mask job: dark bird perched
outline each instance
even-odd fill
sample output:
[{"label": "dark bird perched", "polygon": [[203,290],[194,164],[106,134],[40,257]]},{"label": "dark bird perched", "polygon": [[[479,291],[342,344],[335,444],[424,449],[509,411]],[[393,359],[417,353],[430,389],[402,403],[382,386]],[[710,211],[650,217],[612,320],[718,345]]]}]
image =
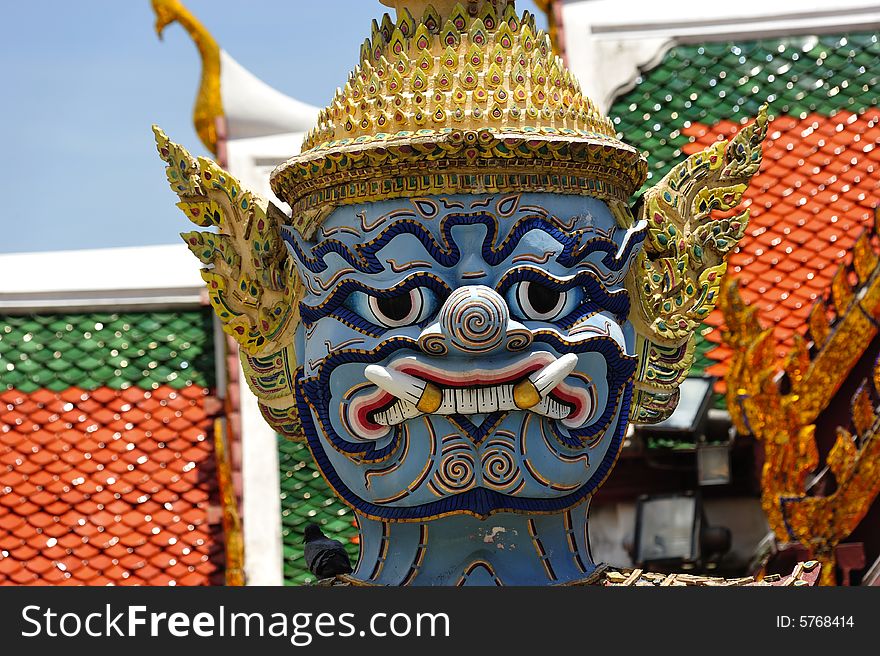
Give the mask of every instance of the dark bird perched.
[{"label": "dark bird perched", "polygon": [[312,574],[319,578],[326,578],[338,575],[351,573],[352,569],[347,552],[340,541],[326,537],[317,524],[311,523],[304,529],[304,557],[307,565]]}]

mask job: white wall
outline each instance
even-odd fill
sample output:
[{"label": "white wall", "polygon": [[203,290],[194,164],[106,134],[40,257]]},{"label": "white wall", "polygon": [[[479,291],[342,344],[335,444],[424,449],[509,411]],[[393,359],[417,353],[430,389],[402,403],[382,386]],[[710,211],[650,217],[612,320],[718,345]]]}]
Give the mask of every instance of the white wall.
[{"label": "white wall", "polygon": [[[7,254],[0,255],[0,306],[6,311],[62,311],[80,308],[111,308],[115,310],[199,304],[205,285],[199,274],[200,263],[182,241],[173,245]],[[184,218],[181,229],[187,229]]]},{"label": "white wall", "polygon": [[759,38],[778,35],[834,33],[850,30],[864,30],[880,25],[880,4],[875,0],[844,0],[838,4],[816,0],[739,0],[734,3],[707,2],[703,0],[677,0],[673,2],[656,2],[651,0],[563,0],[562,19],[566,54],[569,66],[579,79],[585,92],[606,112],[617,93],[631,87],[641,68],[648,68],[660,60],[667,49],[677,43],[738,38]]}]

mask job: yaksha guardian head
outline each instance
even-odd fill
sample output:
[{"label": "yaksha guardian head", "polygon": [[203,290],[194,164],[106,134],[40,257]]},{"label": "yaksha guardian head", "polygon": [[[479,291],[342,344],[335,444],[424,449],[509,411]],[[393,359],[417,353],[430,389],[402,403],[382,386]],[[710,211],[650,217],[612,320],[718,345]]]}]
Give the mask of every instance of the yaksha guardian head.
[{"label": "yaksha guardian head", "polygon": [[292,209],[291,217],[246,190],[210,161],[194,159],[157,130],[158,145],[182,208],[195,223],[220,229],[183,235],[202,262],[213,306],[241,347],[244,369],[268,421],[288,438],[304,440],[332,489],[357,513],[363,549],[353,578],[373,584],[550,584],[582,581],[592,572],[586,527],[588,501],[618,457],[628,421],[655,422],[670,414],[692,359],[692,333],[713,307],[727,253],[744,233],[748,214],[714,220],[711,210],[735,207],[760,162],[766,115],[733,139],[690,157],[642,197],[636,218],[627,203],[647,175],[644,157],[618,139],[610,123],[583,94],[529,14],[517,15],[511,1],[396,3],[396,21],[386,14],[363,45],[360,62],[307,137],[301,153],[274,170],[271,187]]}]

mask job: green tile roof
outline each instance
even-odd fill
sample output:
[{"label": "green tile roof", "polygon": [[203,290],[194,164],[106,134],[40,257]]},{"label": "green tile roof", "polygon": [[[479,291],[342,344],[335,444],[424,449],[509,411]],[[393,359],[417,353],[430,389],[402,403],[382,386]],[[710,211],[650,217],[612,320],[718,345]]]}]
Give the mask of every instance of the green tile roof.
[{"label": "green tile roof", "polygon": [[707,354],[715,345],[705,339],[706,332],[714,329],[704,324],[697,330],[696,337],[696,344],[694,354],[694,362],[692,368],[694,372],[704,372],[709,367],[716,363],[709,358]]},{"label": "green tile roof", "polygon": [[[696,341],[694,355],[694,361],[691,370],[692,375],[702,375],[706,374],[706,369],[718,363],[708,356],[708,352],[715,348],[715,344],[707,340],[705,336],[711,331],[717,330],[704,324],[698,330],[696,334]],[[712,407],[719,409],[726,410],[726,403],[725,399],[722,395],[716,394],[713,399]]]},{"label": "green tile roof", "polygon": [[312,522],[319,524],[325,534],[346,544],[353,566],[358,556],[358,545],[351,540],[357,535],[357,530],[353,525],[354,517],[352,511],[337,499],[317,470],[306,445],[290,441],[278,435],[282,517],[283,565],[284,580],[286,585],[302,585],[312,582],[314,578],[307,569],[303,557],[302,535],[305,525]]},{"label": "green tile roof", "polygon": [[879,104],[880,40],[876,31],[841,35],[803,36],[731,42],[721,42],[679,46],[669,50],[659,65],[637,77],[635,88],[617,98],[608,112],[625,141],[649,153],[649,178],[645,186],[655,184],[682,156],[681,148],[689,139],[680,132],[687,124],[698,122],[711,126],[725,120],[752,119],[763,102],[770,101],[771,114],[801,116],[813,112],[831,116],[842,108],[854,111]]},{"label": "green tile roof", "polygon": [[30,315],[0,315],[0,386],[29,393],[42,388],[58,391],[74,386],[90,390],[103,386],[118,389],[134,386],[149,390],[165,384],[178,389],[194,384],[206,387],[214,386],[213,334],[210,308],[180,312],[91,313]]},{"label": "green tile roof", "polygon": [[[712,126],[722,121],[745,121],[754,117],[761,103],[770,101],[770,114],[804,118],[812,112],[831,117],[841,109],[857,112],[876,105],[880,99],[880,41],[877,31],[818,36],[805,35],[789,37],[682,45],[669,50],[658,65],[638,76],[634,88],[616,99],[609,111],[621,138],[649,154],[649,176],[644,188],[654,184],[684,157],[682,148],[694,139],[682,133],[694,123]],[[698,333],[694,373],[702,374],[714,362],[706,355],[715,346]],[[723,407],[723,401],[717,401],[715,407]]]}]

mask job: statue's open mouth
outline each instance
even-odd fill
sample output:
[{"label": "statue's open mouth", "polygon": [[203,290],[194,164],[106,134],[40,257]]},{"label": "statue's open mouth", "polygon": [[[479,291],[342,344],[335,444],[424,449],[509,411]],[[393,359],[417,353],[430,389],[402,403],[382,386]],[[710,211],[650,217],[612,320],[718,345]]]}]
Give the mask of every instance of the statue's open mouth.
[{"label": "statue's open mouth", "polygon": [[470,415],[519,410],[528,411],[559,421],[566,427],[579,428],[590,418],[596,405],[589,378],[573,372],[578,363],[578,355],[568,354],[557,358],[549,352],[539,351],[507,366],[493,369],[479,368],[456,371],[441,369],[412,356],[396,359],[387,366],[368,365],[363,373],[377,387],[352,399],[347,411],[349,424],[361,437],[374,439],[387,433],[388,428],[423,415]]}]

